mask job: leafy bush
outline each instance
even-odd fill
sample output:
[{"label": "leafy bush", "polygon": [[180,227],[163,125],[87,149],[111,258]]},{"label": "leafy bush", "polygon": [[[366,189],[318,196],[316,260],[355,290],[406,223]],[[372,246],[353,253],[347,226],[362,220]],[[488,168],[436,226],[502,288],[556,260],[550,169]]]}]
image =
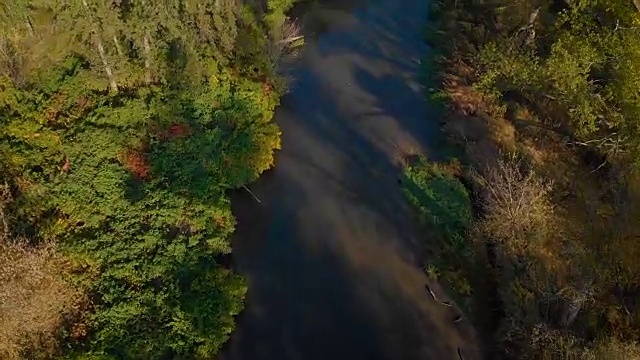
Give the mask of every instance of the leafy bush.
[{"label": "leafy bush", "polygon": [[409,202],[415,209],[428,234],[432,235],[430,243],[435,253],[431,264],[427,265],[425,271],[431,278],[438,278],[446,283],[451,290],[461,306],[467,310],[471,308],[470,297],[472,291],[471,276],[463,264],[468,262],[472,253],[468,237],[473,221],[471,204],[468,192],[464,185],[455,177],[455,169],[460,167],[456,162],[447,165],[435,163],[429,163],[425,158],[421,157],[405,168],[402,183],[402,190]]},{"label": "leafy bush", "polygon": [[419,158],[415,163],[409,166],[404,170],[403,185],[403,192],[409,201],[417,210],[422,221],[433,227],[435,231],[448,240],[458,250],[465,250],[466,233],[472,224],[472,208],[468,192],[462,183],[443,165],[428,162],[423,158]]}]

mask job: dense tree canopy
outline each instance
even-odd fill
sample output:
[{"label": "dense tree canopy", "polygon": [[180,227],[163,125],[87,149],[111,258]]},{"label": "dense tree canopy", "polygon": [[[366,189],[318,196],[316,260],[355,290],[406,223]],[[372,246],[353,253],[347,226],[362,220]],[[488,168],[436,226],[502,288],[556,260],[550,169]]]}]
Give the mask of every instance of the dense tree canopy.
[{"label": "dense tree canopy", "polygon": [[[475,282],[476,289],[489,285],[496,288],[492,296],[500,308],[494,315],[493,339],[501,353],[520,358],[545,359],[638,359],[640,312],[637,301],[640,290],[637,237],[640,230],[638,180],[640,92],[640,2],[629,0],[541,0],[531,1],[467,0],[438,2],[433,13],[434,32],[430,39],[442,53],[439,99],[444,99],[449,110],[444,129],[466,149],[466,162],[473,170],[462,175],[473,192],[478,211],[474,227],[467,233],[468,242],[475,244],[475,264],[484,262],[490,282]],[[476,291],[476,302],[488,302],[486,291]],[[472,276],[474,269],[462,269]]]},{"label": "dense tree canopy", "polygon": [[271,120],[282,87],[268,53],[270,24],[261,19],[281,15],[286,8],[270,4],[268,13],[261,14],[232,0],[190,1],[94,1],[13,0],[0,2],[0,178],[13,198],[3,207],[11,238],[27,238],[33,244],[57,239],[59,252],[70,262],[70,282],[86,295],[81,316],[59,331],[57,338],[65,342],[63,357],[96,358],[212,358],[234,329],[233,316],[241,312],[246,286],[241,278],[219,264],[218,259],[231,251],[229,241],[235,223],[225,191],[251,182],[273,164],[273,151],[279,148],[279,130]]}]

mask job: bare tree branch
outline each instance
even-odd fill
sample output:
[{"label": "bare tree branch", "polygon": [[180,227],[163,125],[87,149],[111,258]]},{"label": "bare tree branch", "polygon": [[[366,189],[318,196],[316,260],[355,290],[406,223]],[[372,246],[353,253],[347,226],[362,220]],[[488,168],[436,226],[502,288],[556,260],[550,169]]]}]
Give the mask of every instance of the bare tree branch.
[{"label": "bare tree branch", "polygon": [[270,31],[270,39],[268,49],[268,54],[275,71],[278,73],[286,72],[286,66],[290,65],[298,56],[300,48],[304,42],[304,37],[301,33],[301,29],[299,24],[297,21],[293,21],[287,18],[282,23]]}]

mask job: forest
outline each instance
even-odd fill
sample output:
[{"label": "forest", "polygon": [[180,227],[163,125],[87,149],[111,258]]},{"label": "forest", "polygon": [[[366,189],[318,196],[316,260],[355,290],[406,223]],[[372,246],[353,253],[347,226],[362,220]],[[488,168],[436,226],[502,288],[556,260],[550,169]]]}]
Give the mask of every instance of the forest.
[{"label": "forest", "polygon": [[[284,71],[303,41],[296,24],[284,14],[296,0],[180,0],[168,1],[134,0],[0,0],[0,359],[212,359],[220,351],[235,327],[234,317],[243,310],[247,283],[227,265],[235,223],[228,193],[244,187],[274,165],[274,152],[280,148],[280,131],[271,117],[288,85]],[[449,141],[447,160],[438,162],[422,157],[409,161],[401,181],[407,200],[415,208],[430,255],[425,262],[426,275],[442,282],[477,330],[488,359],[640,359],[640,81],[640,0],[434,0],[425,39],[436,53],[423,63],[432,88],[429,101],[440,106],[442,129]]]},{"label": "forest", "polygon": [[0,358],[134,359],[210,359],[218,352],[234,328],[234,316],[242,310],[246,285],[243,279],[224,265],[235,223],[227,192],[253,181],[274,163],[273,153],[280,147],[280,131],[272,120],[273,111],[287,85],[279,72],[301,43],[294,24],[284,14],[296,0],[275,0],[241,3],[235,0],[175,1],[117,0],[104,1],[0,0]]},{"label": "forest", "polygon": [[423,159],[405,169],[404,190],[423,222],[439,240],[438,260],[426,265],[426,273],[445,282],[479,331],[490,359],[640,359],[640,245],[640,161],[640,2],[631,0],[439,0],[433,5],[427,39],[438,55],[425,66],[433,73],[431,98],[442,107],[442,127],[451,142],[451,161],[437,164]]}]

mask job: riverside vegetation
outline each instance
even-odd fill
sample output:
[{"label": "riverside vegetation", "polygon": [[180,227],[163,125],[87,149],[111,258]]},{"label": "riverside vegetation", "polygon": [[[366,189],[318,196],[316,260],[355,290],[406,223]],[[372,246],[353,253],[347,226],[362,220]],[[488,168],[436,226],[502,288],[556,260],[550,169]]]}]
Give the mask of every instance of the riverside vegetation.
[{"label": "riverside vegetation", "polygon": [[429,229],[437,234],[439,260],[427,267],[427,273],[443,280],[483,334],[490,358],[547,359],[640,359],[640,248],[637,241],[640,234],[640,126],[640,2],[631,0],[439,0],[434,5],[428,39],[437,51],[434,99],[443,104],[443,130],[457,147],[464,166],[457,164],[433,164],[422,160],[406,169],[404,189]]},{"label": "riverside vegetation", "polygon": [[280,147],[280,133],[271,116],[285,85],[277,71],[300,42],[296,26],[283,14],[295,0],[275,0],[241,3],[233,0],[181,1],[162,2],[139,0],[95,1],[12,0],[0,2],[0,358],[153,359],[213,358],[234,329],[234,316],[242,310],[246,285],[242,278],[223,266],[222,257],[231,252],[229,237],[235,228],[226,191],[248,184],[273,165],[273,152]]}]

